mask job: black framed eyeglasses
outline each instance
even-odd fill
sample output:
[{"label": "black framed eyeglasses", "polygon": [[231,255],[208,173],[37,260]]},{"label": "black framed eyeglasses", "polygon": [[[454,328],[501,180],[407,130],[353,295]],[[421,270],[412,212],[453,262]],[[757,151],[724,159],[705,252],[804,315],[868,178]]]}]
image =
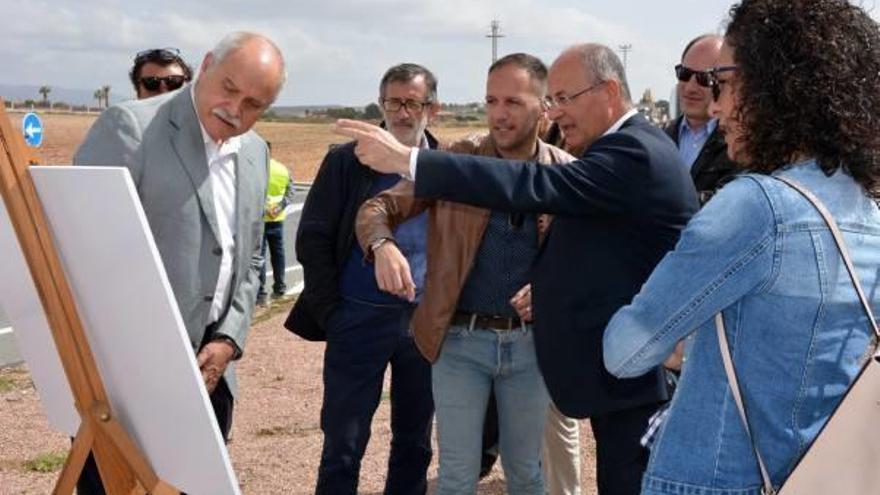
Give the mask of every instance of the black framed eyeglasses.
[{"label": "black framed eyeglasses", "polygon": [[608,81],[600,81],[582,90],[570,95],[561,94],[556,96],[545,96],[544,103],[547,109],[553,109],[559,107],[565,107],[571,104],[576,98],[593,90],[596,89]]},{"label": "black framed eyeglasses", "polygon": [[711,85],[711,80],[709,75],[709,71],[696,70],[683,65],[682,63],[675,66],[675,73],[678,80],[683,83],[689,82],[691,78],[695,76],[697,84],[708,89]]},{"label": "black framed eyeglasses", "polygon": [[720,97],[722,89],[722,85],[730,82],[730,79],[723,80],[718,78],[718,74],[737,71],[739,67],[731,65],[732,66],[720,66],[714,67],[708,71],[710,79],[713,101],[717,102]]},{"label": "black framed eyeglasses", "polygon": [[171,75],[162,77],[151,76],[141,77],[139,80],[140,84],[147,90],[153,92],[159,91],[162,84],[164,83],[165,87],[170,91],[178,90],[186,81],[185,75]]},{"label": "black framed eyeglasses", "polygon": [[429,100],[424,102],[411,99],[402,100],[397,98],[387,98],[380,101],[381,102],[383,109],[388,112],[397,112],[402,108],[404,108],[411,113],[417,113],[422,111],[424,107],[433,103]]}]

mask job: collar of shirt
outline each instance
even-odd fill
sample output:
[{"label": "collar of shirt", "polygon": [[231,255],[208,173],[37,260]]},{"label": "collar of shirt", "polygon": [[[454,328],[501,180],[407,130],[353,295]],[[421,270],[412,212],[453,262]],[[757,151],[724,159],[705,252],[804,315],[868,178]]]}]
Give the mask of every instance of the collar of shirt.
[{"label": "collar of shirt", "polygon": [[429,149],[430,145],[426,133],[423,132],[418,146],[412,147],[410,150],[408,173],[398,174],[405,179],[414,182],[415,180],[416,168],[418,152],[421,149]]},{"label": "collar of shirt", "polygon": [[610,134],[617,132],[626,120],[627,120],[639,112],[635,109],[631,109],[627,112],[619,119],[602,135],[603,137]]},{"label": "collar of shirt", "polygon": [[707,138],[714,132],[718,124],[718,119],[715,118],[711,119],[703,126],[699,130],[695,130],[690,125],[686,117],[681,120],[679,127],[679,139],[686,134],[690,134],[701,139],[704,135]]},{"label": "collar of shirt", "polygon": [[429,149],[429,142],[427,138],[427,135],[423,132],[419,142],[419,148],[422,149]]},{"label": "collar of shirt", "polygon": [[238,153],[241,147],[241,143],[240,136],[235,136],[219,144],[210,137],[200,119],[199,114],[198,107],[195,100],[194,93],[195,84],[191,84],[189,89],[192,102],[203,140],[204,147],[208,165],[212,164],[219,159],[226,156]]}]

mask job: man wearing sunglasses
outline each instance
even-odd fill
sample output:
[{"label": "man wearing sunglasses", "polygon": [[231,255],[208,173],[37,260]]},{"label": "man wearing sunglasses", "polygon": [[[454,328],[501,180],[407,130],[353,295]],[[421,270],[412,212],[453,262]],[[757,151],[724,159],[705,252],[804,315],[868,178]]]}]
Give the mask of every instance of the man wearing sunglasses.
[{"label": "man wearing sunglasses", "polygon": [[553,401],[566,416],[589,417],[596,442],[599,495],[638,495],[649,452],[638,443],[650,417],[668,397],[663,371],[658,367],[638,378],[619,380],[605,370],[602,355],[603,331],[614,312],[630,302],[660,260],[676,243],[681,230],[699,206],[694,186],[671,140],[634,110],[623,65],[612,49],[599,44],[583,44],[566,49],[551,66],[548,76],[548,116],[559,124],[569,146],[586,146],[579,160],[548,167],[531,160],[526,162],[414,149],[393,141],[384,131],[361,122],[340,120],[336,132],[358,140],[356,152],[361,161],[379,170],[409,173],[414,178],[416,197],[443,199],[500,211],[550,213],[555,216],[531,272],[535,347],[540,368]]},{"label": "man wearing sunglasses", "polygon": [[[256,33],[236,32],[225,36],[204,58],[197,81],[186,89],[143,100],[123,102],[106,109],[92,127],[73,159],[77,165],[126,166],[135,185],[153,235],[224,439],[228,439],[237,389],[233,362],[242,356],[258,288],[269,155],[266,144],[251,128],[277,96],[286,81],[283,57],[278,47],[269,39]],[[77,485],[79,495],[104,494],[95,463],[89,460]]]},{"label": "man wearing sunglasses", "polygon": [[135,89],[138,100],[177,90],[192,79],[192,70],[181,57],[178,49],[169,47],[145,50],[138,53],[134,60],[134,64],[129,74],[130,79]]},{"label": "man wearing sunglasses", "polygon": [[719,35],[707,34],[698,37],[687,44],[683,52],[681,62],[675,68],[679,106],[682,115],[668,124],[664,129],[678,146],[681,158],[689,169],[699,195],[701,204],[705,204],[720,186],[728,181],[736,173],[735,165],[727,156],[727,149],[722,131],[718,128],[717,120],[709,115],[709,105],[712,99],[711,77],[708,71],[719,57],[722,39]]},{"label": "man wearing sunglasses", "polygon": [[[396,226],[395,239],[412,271],[416,289],[412,300],[381,291],[377,284],[372,265],[365,263],[365,252],[355,240],[355,215],[363,202],[401,181],[400,173],[378,174],[362,164],[354,154],[355,142],[332,147],[324,159],[305,201],[296,238],[296,253],[304,271],[304,289],[284,325],[305,339],[326,339],[323,372],[324,391],[320,425],[324,436],[315,494],[320,495],[356,495],[361,463],[369,437],[374,414],[380,402],[386,369],[391,367],[391,440],[385,494],[424,494],[427,489],[427,471],[432,454],[430,437],[434,407],[432,399],[430,365],[418,352],[409,327],[413,309],[422,292],[426,270],[427,215],[423,214]],[[396,143],[423,148],[437,148],[437,141],[426,128],[439,111],[436,78],[427,68],[407,62],[388,69],[379,84],[379,101],[385,126]]]}]

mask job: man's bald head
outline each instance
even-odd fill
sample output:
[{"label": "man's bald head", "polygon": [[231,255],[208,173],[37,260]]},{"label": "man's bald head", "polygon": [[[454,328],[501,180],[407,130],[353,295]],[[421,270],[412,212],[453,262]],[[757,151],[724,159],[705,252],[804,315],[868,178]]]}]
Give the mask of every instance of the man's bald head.
[{"label": "man's bald head", "polygon": [[275,43],[263,35],[245,32],[235,32],[226,36],[205,56],[194,90],[199,119],[212,139],[219,142],[243,133],[250,129],[261,115],[276,99],[286,80],[285,65],[282,53]]},{"label": "man's bald head", "polygon": [[[698,127],[703,125],[710,119],[709,110],[709,105],[711,101],[711,89],[698,84],[695,76],[691,76],[688,81],[678,81],[677,88],[680,108],[691,127]],[[713,34],[706,34],[697,37],[687,44],[683,52],[681,64],[685,69],[700,72],[710,69],[715,63],[719,55],[723,38]]]}]

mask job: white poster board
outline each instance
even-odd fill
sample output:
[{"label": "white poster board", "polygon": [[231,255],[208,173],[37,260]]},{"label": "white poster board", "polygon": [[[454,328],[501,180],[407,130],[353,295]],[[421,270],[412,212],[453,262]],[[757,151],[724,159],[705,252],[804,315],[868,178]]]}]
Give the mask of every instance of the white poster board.
[{"label": "white poster board", "polygon": [[[239,488],[175,300],[128,169],[99,167],[30,167],[30,172],[48,220],[84,325],[87,337],[110,402],[117,418],[141,450],[159,477],[184,492],[195,494],[240,495]],[[38,356],[32,361],[31,342],[21,339],[22,351],[31,370],[52,368],[51,360]],[[43,402],[48,415],[62,415],[52,400]],[[11,314],[15,306],[4,299],[4,305]],[[10,313],[18,333],[19,324]]]},{"label": "white poster board", "polygon": [[75,436],[81,420],[75,408],[73,398],[36,288],[20,248],[4,202],[0,199],[0,251],[2,258],[0,277],[0,301],[13,327],[18,349],[22,357],[29,365],[30,374],[50,424],[55,429],[71,437]]}]

